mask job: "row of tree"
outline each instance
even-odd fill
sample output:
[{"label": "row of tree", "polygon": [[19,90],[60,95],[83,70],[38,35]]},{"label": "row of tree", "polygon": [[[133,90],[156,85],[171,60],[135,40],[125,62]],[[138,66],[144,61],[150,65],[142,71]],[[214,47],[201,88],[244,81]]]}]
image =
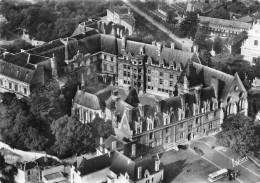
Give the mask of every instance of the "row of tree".
[{"label": "row of tree", "polygon": [[51,2],[39,3],[32,5],[21,5],[17,6],[14,2],[4,1],[0,7],[0,11],[8,21],[7,25],[4,28],[10,31],[18,33],[23,29],[27,30],[32,39],[33,38],[44,41],[50,41],[58,38],[63,37],[71,36],[77,25],[77,24],[87,20],[87,17],[92,16],[98,13],[104,12],[108,6],[108,2],[99,2],[91,1],[78,3],[78,2],[69,1],[65,2],[59,1],[60,2],[53,1]]},{"label": "row of tree", "polygon": [[89,125],[82,124],[75,116],[69,116],[71,105],[71,97],[74,97],[74,91],[68,90],[66,88],[61,91],[56,82],[51,82],[44,86],[38,86],[33,89],[29,99],[17,99],[15,95],[10,93],[3,93],[2,96],[0,119],[0,128],[3,141],[15,148],[26,150],[30,150],[47,151],[47,153],[63,158],[78,154],[84,153],[92,151],[96,147],[98,140],[101,136],[105,138],[112,134],[113,134],[112,122],[110,121],[105,122],[103,119],[97,118]]}]

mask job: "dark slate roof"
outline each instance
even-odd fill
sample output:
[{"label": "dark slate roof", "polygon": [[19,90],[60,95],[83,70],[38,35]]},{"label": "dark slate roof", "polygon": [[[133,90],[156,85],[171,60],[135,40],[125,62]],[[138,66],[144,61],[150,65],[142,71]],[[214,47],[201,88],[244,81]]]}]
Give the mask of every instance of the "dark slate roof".
[{"label": "dark slate roof", "polygon": [[[152,174],[155,173],[155,160],[150,156],[146,156],[142,158],[134,160],[134,161],[129,158],[121,153],[117,152],[115,152],[110,168],[111,171],[118,175],[123,174],[121,175],[125,175],[126,172],[129,176],[129,179],[132,181],[136,181],[137,179],[137,173],[138,167],[142,167],[142,176],[143,176],[146,169]],[[163,165],[160,165],[160,170],[162,166]]]},{"label": "dark slate roof", "polygon": [[117,39],[113,36],[112,36],[101,34],[101,51],[116,55],[118,54],[117,49],[118,49],[117,46]]},{"label": "dark slate roof", "polygon": [[149,105],[145,105],[144,107],[143,105],[144,113],[144,117],[148,117],[149,118],[153,117],[156,111],[156,110],[155,106]]},{"label": "dark slate roof", "polygon": [[102,110],[104,109],[104,105],[100,100],[95,94],[93,94],[80,90],[78,90],[76,94],[74,99],[74,103],[78,104],[91,109],[96,110]]},{"label": "dark slate roof", "polygon": [[246,38],[248,35],[247,31],[243,31],[239,33],[239,34],[232,38],[230,38],[227,44],[232,45],[234,45],[240,41],[244,39],[246,39]]},{"label": "dark slate roof", "polygon": [[214,88],[213,86],[209,86],[204,88],[201,90],[201,99],[202,103],[204,101],[209,101],[207,100],[211,101],[213,97],[214,98],[216,97],[215,94]]},{"label": "dark slate roof", "polygon": [[167,13],[169,11],[174,9],[171,8],[167,5],[162,5],[157,8]]},{"label": "dark slate roof", "polygon": [[[143,155],[143,149],[147,147],[146,146],[142,144],[135,142],[137,141],[133,141],[131,142],[130,142],[124,145],[124,155],[132,159],[135,159]],[[136,154],[133,158],[132,153],[132,145],[135,144],[136,146]]]},{"label": "dark slate roof", "polygon": [[112,146],[112,142],[116,141],[116,144],[117,150],[122,149],[124,148],[124,144],[126,144],[121,140],[112,135],[111,135],[103,142],[105,143],[101,144],[101,146],[109,150],[111,150]]},{"label": "dark slate roof", "polygon": [[30,69],[18,66],[14,64],[10,63],[0,60],[0,73],[4,75],[18,80],[29,84],[32,84],[34,80],[34,77],[35,71]]},{"label": "dark slate roof", "polygon": [[234,21],[242,22],[249,23],[253,22],[253,17],[251,15],[247,15],[245,16],[237,19]]},{"label": "dark slate roof", "polygon": [[114,153],[112,152],[109,154],[105,154],[89,159],[83,158],[83,159],[77,169],[75,170],[79,171],[81,176],[87,175],[92,173],[106,168],[110,166]]},{"label": "dark slate roof", "polygon": [[166,113],[166,112],[170,112],[171,110],[172,107],[172,110],[179,110],[177,109],[182,107],[181,104],[181,100],[180,96],[175,96],[177,97],[172,97],[161,101],[161,112]]},{"label": "dark slate roof", "polygon": [[30,161],[32,162],[28,162],[24,164],[24,169],[22,170],[29,170],[34,168],[38,166],[38,164],[34,161]]},{"label": "dark slate roof", "polygon": [[53,40],[45,44],[40,46],[27,51],[29,53],[35,54],[39,54],[41,55],[45,53],[43,52],[49,52],[50,50],[57,49],[57,47],[64,47],[64,44],[59,40],[61,39],[55,39],[57,40]]},{"label": "dark slate roof", "polygon": [[135,88],[131,88],[127,97],[125,101],[125,102],[134,107],[137,107],[140,102],[138,98],[138,95]]}]

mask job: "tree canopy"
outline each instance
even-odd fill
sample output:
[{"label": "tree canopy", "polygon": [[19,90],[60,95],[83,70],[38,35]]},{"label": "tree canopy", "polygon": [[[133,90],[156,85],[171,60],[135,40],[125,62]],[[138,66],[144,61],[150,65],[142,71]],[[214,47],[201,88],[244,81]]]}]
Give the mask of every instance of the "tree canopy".
[{"label": "tree canopy", "polygon": [[182,32],[182,36],[194,39],[196,32],[198,28],[198,26],[199,20],[197,12],[187,12],[187,13],[183,21],[181,22],[180,27],[180,31]]},{"label": "tree canopy", "polygon": [[230,147],[232,151],[237,152],[243,155],[250,153],[257,145],[258,148],[260,141],[260,136],[256,137],[256,132],[254,122],[252,118],[244,116],[243,114],[237,114],[229,117],[225,119],[221,126],[222,127],[222,131],[217,134],[217,143],[226,147]]},{"label": "tree canopy", "polygon": [[214,18],[224,19],[228,20],[230,18],[229,13],[225,8],[221,7],[222,8],[214,9],[213,12],[212,10],[208,16]]},{"label": "tree canopy", "polygon": [[218,54],[222,52],[223,48],[223,40],[219,37],[217,36],[214,40],[213,47],[214,51]]}]

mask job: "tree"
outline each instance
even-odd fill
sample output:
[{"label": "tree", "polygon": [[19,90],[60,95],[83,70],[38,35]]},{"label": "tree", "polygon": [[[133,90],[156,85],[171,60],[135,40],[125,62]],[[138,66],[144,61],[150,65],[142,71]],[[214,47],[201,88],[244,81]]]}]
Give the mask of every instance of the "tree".
[{"label": "tree", "polygon": [[1,153],[0,156],[0,169],[2,170],[5,166],[5,159],[3,155]]},{"label": "tree", "polygon": [[12,53],[19,53],[21,50],[22,49],[26,50],[27,49],[33,48],[33,46],[29,43],[24,40],[20,39],[15,39],[12,44],[3,46],[1,46],[7,49],[7,51],[8,51]]},{"label": "tree", "polygon": [[220,37],[216,37],[214,40],[213,48],[216,53],[218,54],[222,52],[223,48],[223,41]]},{"label": "tree", "polygon": [[181,22],[180,27],[180,31],[182,34],[182,36],[187,37],[194,39],[198,26],[199,21],[197,12],[187,12],[187,13],[183,21]]},{"label": "tree", "polygon": [[93,130],[93,133],[96,139],[99,139],[101,137],[106,138],[110,136],[110,135],[114,135],[114,131],[113,127],[112,122],[113,121],[109,120],[105,122],[104,119],[100,118],[101,117],[96,117],[93,121],[91,125]]},{"label": "tree", "polygon": [[225,119],[221,126],[222,127],[222,131],[216,136],[217,138],[217,143],[226,147],[230,147],[232,151],[237,152],[243,155],[250,153],[255,146],[259,146],[260,141],[259,138],[260,137],[256,138],[256,133],[253,119],[249,117],[247,117],[242,114],[237,114],[229,117]]},{"label": "tree", "polygon": [[230,17],[229,18],[229,13],[225,8],[221,7],[222,8],[214,9],[213,12],[212,10],[208,16],[214,18],[224,19],[228,20]]},{"label": "tree", "polygon": [[207,42],[206,41],[208,37],[207,32],[207,30],[208,24],[203,23],[201,27],[198,27],[196,32],[194,41],[194,45],[197,45],[198,47],[198,51],[202,50],[206,50],[210,48],[206,47],[209,45],[205,43]]},{"label": "tree", "polygon": [[95,141],[92,133],[89,126],[81,123],[74,117],[70,117],[66,115],[66,116],[60,118],[52,123],[51,126],[52,132],[55,136],[56,140],[54,145],[51,150],[55,154],[60,157],[63,158],[71,156],[75,154],[80,154],[89,152],[95,148]]}]

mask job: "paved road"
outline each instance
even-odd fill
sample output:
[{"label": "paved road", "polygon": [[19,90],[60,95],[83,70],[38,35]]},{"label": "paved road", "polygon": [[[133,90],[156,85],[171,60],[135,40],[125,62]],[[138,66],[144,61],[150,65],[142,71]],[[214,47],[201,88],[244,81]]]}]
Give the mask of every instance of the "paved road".
[{"label": "paved road", "polygon": [[[204,156],[201,156],[219,168],[232,168],[232,165],[231,158],[215,150],[213,150],[206,144],[202,142],[196,141],[192,141],[190,145],[190,146],[192,149],[196,146],[203,150],[204,154]],[[246,168],[243,165],[243,164],[234,168],[235,170],[239,170],[241,171],[241,175],[237,180],[242,183],[255,183],[260,182],[260,175]]]},{"label": "paved road", "polygon": [[187,39],[183,39],[176,36],[169,30],[162,25],[157,22],[156,22],[148,15],[143,12],[137,7],[130,2],[128,1],[124,1],[124,3],[140,15],[142,16],[151,23],[159,29],[168,35],[176,42],[176,46],[181,49],[186,51],[190,51],[193,43],[192,41],[186,38]]}]

